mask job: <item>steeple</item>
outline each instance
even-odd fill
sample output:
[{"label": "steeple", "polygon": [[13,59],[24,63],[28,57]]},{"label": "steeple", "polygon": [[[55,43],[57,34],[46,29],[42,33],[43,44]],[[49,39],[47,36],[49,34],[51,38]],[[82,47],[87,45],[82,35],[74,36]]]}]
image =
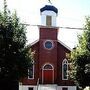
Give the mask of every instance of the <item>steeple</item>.
[{"label": "steeple", "polygon": [[41,15],[41,25],[50,27],[53,26],[54,27],[55,26],[56,28],[56,19],[58,12],[58,10],[55,6],[51,5],[46,5],[40,9]]}]

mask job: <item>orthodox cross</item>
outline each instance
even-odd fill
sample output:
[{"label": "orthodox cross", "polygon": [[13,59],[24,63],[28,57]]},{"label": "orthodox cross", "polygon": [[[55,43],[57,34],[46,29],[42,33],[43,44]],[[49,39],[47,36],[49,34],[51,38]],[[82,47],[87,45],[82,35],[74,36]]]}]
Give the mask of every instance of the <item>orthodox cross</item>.
[{"label": "orthodox cross", "polygon": [[48,0],[50,4],[52,4],[51,0]]}]

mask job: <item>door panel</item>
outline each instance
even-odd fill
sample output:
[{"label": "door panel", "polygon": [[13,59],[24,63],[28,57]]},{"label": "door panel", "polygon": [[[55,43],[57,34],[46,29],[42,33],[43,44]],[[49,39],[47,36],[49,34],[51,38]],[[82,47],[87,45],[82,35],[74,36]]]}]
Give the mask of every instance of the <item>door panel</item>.
[{"label": "door panel", "polygon": [[52,84],[53,82],[53,70],[44,70],[43,73],[43,83],[46,84]]}]

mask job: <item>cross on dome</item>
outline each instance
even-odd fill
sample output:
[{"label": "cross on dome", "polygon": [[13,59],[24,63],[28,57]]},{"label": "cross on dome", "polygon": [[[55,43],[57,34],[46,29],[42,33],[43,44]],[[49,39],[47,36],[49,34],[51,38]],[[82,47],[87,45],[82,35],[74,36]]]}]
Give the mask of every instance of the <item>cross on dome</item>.
[{"label": "cross on dome", "polygon": [[48,0],[49,3],[52,4],[51,0]]}]

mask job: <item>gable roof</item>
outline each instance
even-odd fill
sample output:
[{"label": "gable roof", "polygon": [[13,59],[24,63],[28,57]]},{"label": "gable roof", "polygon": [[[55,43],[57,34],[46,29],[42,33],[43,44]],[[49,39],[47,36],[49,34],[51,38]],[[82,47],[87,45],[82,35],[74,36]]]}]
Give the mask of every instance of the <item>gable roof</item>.
[{"label": "gable roof", "polygon": [[71,51],[72,49],[62,42],[63,41],[58,40],[59,43],[66,48]]},{"label": "gable roof", "polygon": [[34,42],[28,44],[27,46],[32,46],[36,44],[38,41],[39,43],[39,40],[35,40]]},{"label": "gable roof", "polygon": [[[71,51],[71,48],[69,47],[61,41],[59,39],[58,41],[59,43],[66,48]],[[36,40],[28,45],[28,46],[32,46],[36,44],[36,43],[40,41],[38,40],[40,39]]]}]

